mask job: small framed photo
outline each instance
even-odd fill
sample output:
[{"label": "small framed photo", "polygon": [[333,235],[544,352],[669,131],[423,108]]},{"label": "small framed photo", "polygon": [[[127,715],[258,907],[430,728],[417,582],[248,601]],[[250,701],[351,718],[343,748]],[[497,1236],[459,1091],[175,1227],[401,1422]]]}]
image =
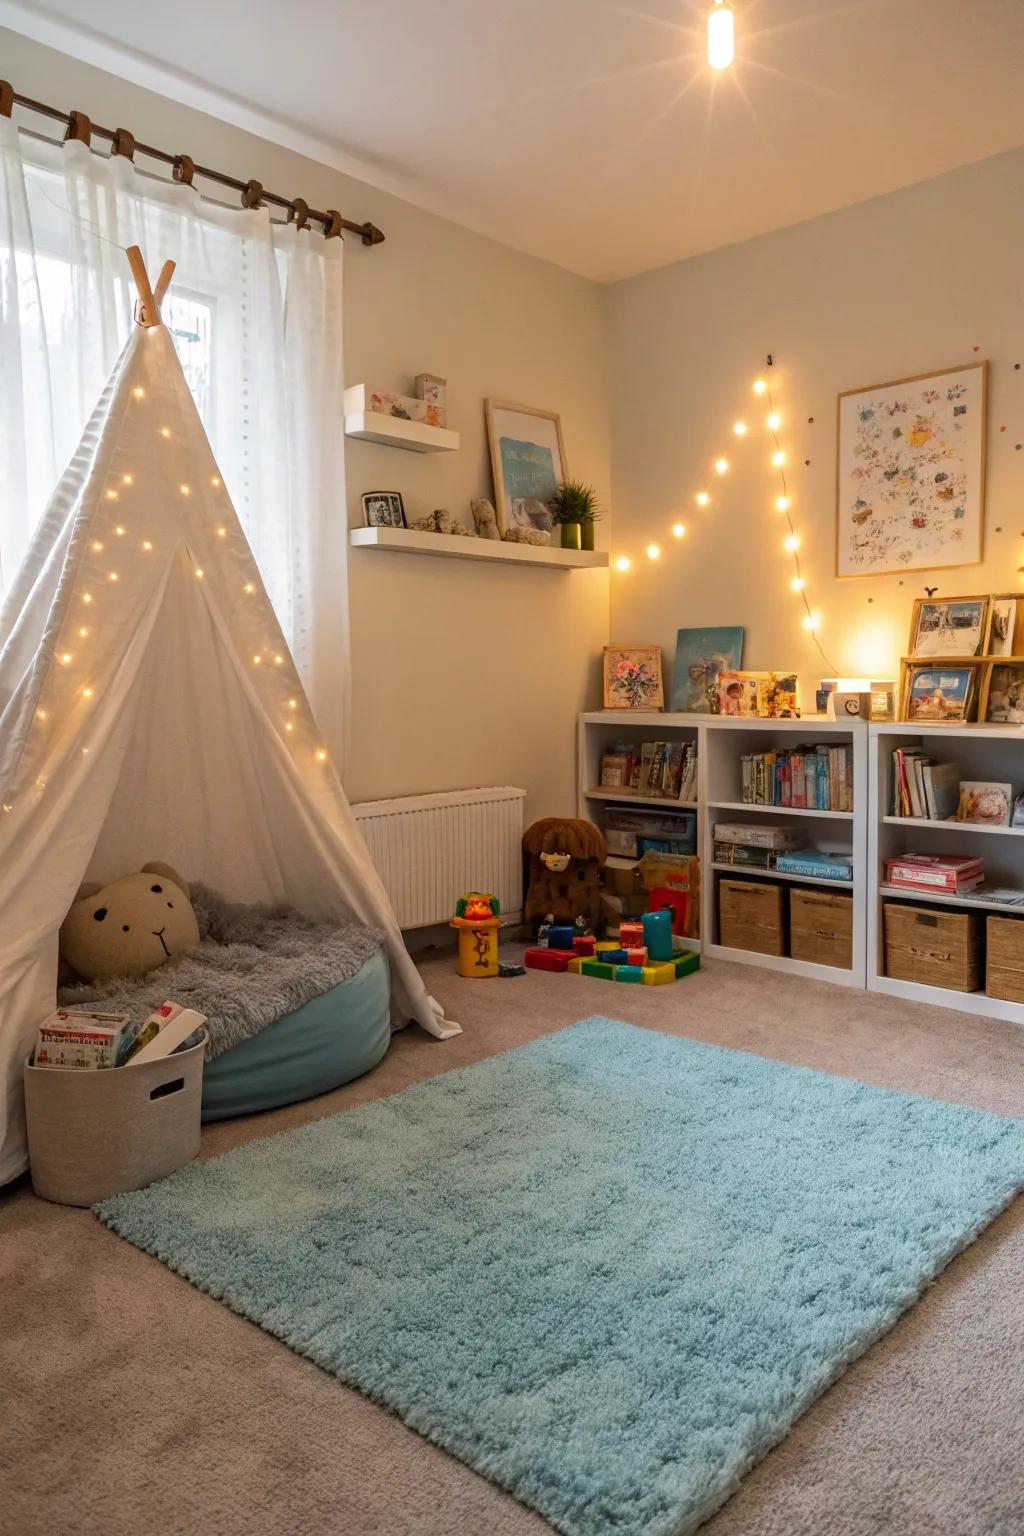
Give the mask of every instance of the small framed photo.
[{"label": "small framed photo", "polygon": [[733,670],[719,671],[714,677],[714,712],[721,716],[755,718],[758,714],[758,698],[759,686],[765,680],[765,675]]},{"label": "small framed photo", "polygon": [[965,658],[982,654],[986,642],[989,605],[988,596],[973,596],[965,598],[917,599],[913,607],[909,648],[909,654],[914,657],[950,657]]},{"label": "small framed photo", "polygon": [[559,415],[545,410],[488,398],[485,403],[486,426],[492,467],[498,528],[503,538],[511,526],[541,527],[535,519],[551,500],[558,485],[568,477]]},{"label": "small framed photo", "polygon": [[365,524],[369,527],[384,527],[403,528],[407,526],[403,502],[401,494],[396,492],[370,492],[363,495],[361,499]]},{"label": "small framed photo", "polygon": [[664,707],[664,694],[661,647],[654,645],[605,646],[603,654],[604,709],[661,711]]},{"label": "small framed photo", "polygon": [[901,718],[911,721],[963,723],[971,719],[975,699],[978,669],[975,665],[946,666],[908,663],[904,671]]},{"label": "small framed photo", "polygon": [[990,667],[986,681],[982,713],[984,721],[1000,724],[1024,724],[1024,663],[1012,664],[995,663]]},{"label": "small framed photo", "polygon": [[1019,654],[1018,647],[1024,643],[1024,629],[1018,611],[1019,599],[1016,594],[993,595],[990,602],[988,637],[985,648],[985,655],[997,657],[1012,657]]}]

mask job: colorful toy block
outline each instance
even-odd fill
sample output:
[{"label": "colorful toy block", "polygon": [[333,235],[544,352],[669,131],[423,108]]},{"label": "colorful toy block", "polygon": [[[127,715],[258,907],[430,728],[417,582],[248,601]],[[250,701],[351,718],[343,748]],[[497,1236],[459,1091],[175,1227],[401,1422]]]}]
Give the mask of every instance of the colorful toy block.
[{"label": "colorful toy block", "polygon": [[533,948],[525,950],[524,963],[528,968],[556,972],[566,972],[572,958],[571,951],[546,948]]},{"label": "colorful toy block", "polygon": [[700,954],[695,951],[685,951],[675,956],[673,963],[676,979],[696,971],[700,969]]},{"label": "colorful toy block", "polygon": [[628,948],[626,952],[627,954],[627,959],[626,963],[634,967],[642,967],[648,963],[648,953],[646,947],[641,946],[637,948]]},{"label": "colorful toy block", "polygon": [[627,949],[619,948],[602,951],[600,957],[604,963],[615,965],[620,965],[629,963]]},{"label": "colorful toy block", "polygon": [[603,940],[598,940],[596,943],[596,953],[599,955],[621,948],[621,944],[617,941]]},{"label": "colorful toy block", "polygon": [[568,973],[577,974],[581,974],[582,963],[585,956],[579,955],[575,955],[570,959],[566,968]]},{"label": "colorful toy block", "polygon": [[619,934],[620,943],[627,948],[638,947],[644,945],[644,934],[642,921],[628,921],[624,920],[620,923]]},{"label": "colorful toy block", "polygon": [[581,963],[581,974],[603,979],[614,980],[616,967],[597,960],[584,959]]},{"label": "colorful toy block", "polygon": [[675,964],[668,962],[645,966],[643,970],[643,983],[647,985],[661,985],[675,983],[676,977]]},{"label": "colorful toy block", "polygon": [[630,964],[622,964],[615,967],[614,979],[616,982],[642,984],[644,977],[643,967]]},{"label": "colorful toy block", "polygon": [[596,951],[596,940],[593,935],[577,935],[573,941],[573,949],[577,955],[592,957]]},{"label": "colorful toy block", "polygon": [[552,925],[548,932],[548,948],[558,951],[572,951],[577,932],[574,926],[568,925]]},{"label": "colorful toy block", "polygon": [[648,911],[642,918],[644,941],[648,950],[650,960],[657,962],[670,962],[673,956],[673,933],[672,912],[670,908],[666,907],[656,911]]}]

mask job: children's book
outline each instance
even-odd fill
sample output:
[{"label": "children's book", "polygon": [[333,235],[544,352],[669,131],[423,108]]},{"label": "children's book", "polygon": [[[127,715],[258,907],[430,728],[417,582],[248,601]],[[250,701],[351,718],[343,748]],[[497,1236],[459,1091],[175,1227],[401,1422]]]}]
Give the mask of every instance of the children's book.
[{"label": "children's book", "polygon": [[1013,792],[1011,784],[986,781],[965,781],[959,785],[959,802],[955,816],[959,822],[993,826],[1009,826],[1013,801]]},{"label": "children's book", "polygon": [[776,863],[776,871],[817,879],[843,881],[853,881],[852,856],[811,850],[781,854]]}]

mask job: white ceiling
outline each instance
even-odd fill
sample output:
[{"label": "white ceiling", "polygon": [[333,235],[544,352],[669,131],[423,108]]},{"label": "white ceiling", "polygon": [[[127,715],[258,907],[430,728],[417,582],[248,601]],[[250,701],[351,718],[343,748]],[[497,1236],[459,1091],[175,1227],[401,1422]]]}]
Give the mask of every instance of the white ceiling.
[{"label": "white ceiling", "polygon": [[483,233],[597,279],[611,280],[851,204],[1024,142],[1024,0],[734,0],[738,42],[734,69],[716,77],[705,65],[704,26],[708,0],[177,0],[172,6],[121,0],[0,0],[0,18],[13,28],[305,151]]}]

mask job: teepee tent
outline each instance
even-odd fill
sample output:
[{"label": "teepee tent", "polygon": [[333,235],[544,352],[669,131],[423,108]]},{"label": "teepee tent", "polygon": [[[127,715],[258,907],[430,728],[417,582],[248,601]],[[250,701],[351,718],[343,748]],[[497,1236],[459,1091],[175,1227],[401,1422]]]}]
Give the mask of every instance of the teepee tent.
[{"label": "teepee tent", "polygon": [[21,1071],[38,1023],[55,1005],[58,928],[84,877],[106,881],[162,858],[238,902],[286,901],[321,919],[354,918],[384,930],[391,969],[393,1024],[414,1019],[439,1039],[460,1032],[425,992],[337,779],[159,312],[172,264],[152,291],[139,252],[129,252],[140,293],[138,320],[44,516],[0,616],[0,1184],[26,1167]]}]

